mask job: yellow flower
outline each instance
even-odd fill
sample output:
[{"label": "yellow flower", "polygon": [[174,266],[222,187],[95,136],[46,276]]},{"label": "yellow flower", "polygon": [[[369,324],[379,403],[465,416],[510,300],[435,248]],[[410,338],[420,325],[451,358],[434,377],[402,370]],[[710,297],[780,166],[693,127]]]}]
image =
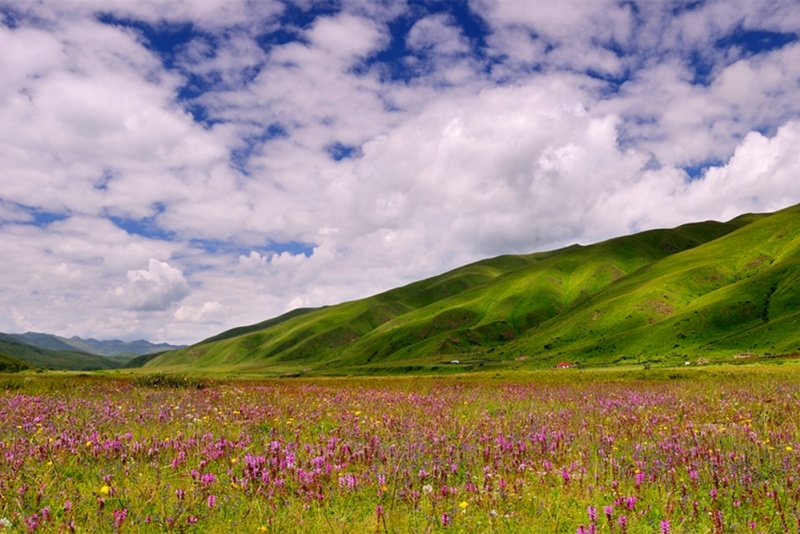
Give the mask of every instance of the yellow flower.
[{"label": "yellow flower", "polygon": [[267,527],[262,525],[262,526],[259,527],[258,531],[261,532],[266,532],[268,530]]},{"label": "yellow flower", "polygon": [[463,500],[460,504],[459,502],[459,506],[462,510],[467,508],[468,506],[468,502],[464,501]]},{"label": "yellow flower", "polygon": [[100,487],[99,492],[100,494],[105,495],[109,494],[110,490],[110,487],[107,485],[102,485],[104,486]]},{"label": "yellow flower", "polygon": [[93,445],[92,441],[87,441],[85,445],[87,446],[85,447],[91,447]]},{"label": "yellow flower", "polygon": [[238,461],[238,459],[236,458],[230,458],[230,463],[232,464],[236,464]]},{"label": "yellow flower", "polygon": [[786,451],[792,451],[793,449],[793,447],[787,445],[785,448]]}]

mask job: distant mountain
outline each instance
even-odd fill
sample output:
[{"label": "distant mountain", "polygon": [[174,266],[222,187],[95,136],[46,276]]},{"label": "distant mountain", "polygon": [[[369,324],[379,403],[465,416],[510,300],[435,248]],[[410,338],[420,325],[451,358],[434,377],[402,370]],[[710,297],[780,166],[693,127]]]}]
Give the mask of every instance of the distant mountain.
[{"label": "distant mountain", "polygon": [[581,365],[608,365],[618,363],[676,363],[701,359],[717,360],[800,353],[800,205],[771,214],[744,215],[725,223],[709,221],[631,235],[588,246],[573,246],[550,252],[489,259],[365,299],[312,310],[298,310],[258,324],[229,330],[188,348],[172,351],[141,361],[147,368],[214,369],[279,373],[378,373],[417,369],[474,368],[481,366],[549,367],[565,361]]},{"label": "distant mountain", "polygon": [[23,334],[0,334],[0,353],[35,367],[50,369],[79,370],[96,370],[120,368],[136,357],[143,355],[149,355],[182,347],[168,344],[155,344],[143,340],[128,342],[118,340],[100,341],[93,339],[83,339],[78,337],[66,338],[44,333],[28,332]]},{"label": "distant mountain", "polygon": [[185,347],[164,343],[155,344],[144,340],[140,340],[127,342],[119,340],[97,340],[92,338],[84,339],[76,336],[65,338],[49,334],[30,332],[22,334],[7,334],[11,337],[19,341],[41,348],[49,350],[58,350],[75,351],[104,356],[137,356],[167,351]]},{"label": "distant mountain", "polygon": [[123,357],[123,361],[104,356],[84,353],[73,350],[50,350],[25,343],[7,334],[0,334],[0,353],[33,366],[46,369],[85,370],[113,369],[120,367],[128,359]]}]

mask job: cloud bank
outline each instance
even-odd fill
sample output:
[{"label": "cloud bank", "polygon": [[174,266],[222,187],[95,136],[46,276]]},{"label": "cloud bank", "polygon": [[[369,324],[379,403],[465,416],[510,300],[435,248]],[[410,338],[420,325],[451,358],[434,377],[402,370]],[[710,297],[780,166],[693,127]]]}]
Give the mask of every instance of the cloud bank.
[{"label": "cloud bank", "polygon": [[794,1],[608,2],[519,3],[508,0],[468,0],[443,3],[208,0],[204,2],[64,0],[22,4],[0,0],[0,268],[0,332],[43,331],[56,334],[191,343],[235,326],[257,322],[299,306],[317,306],[362,297],[493,255],[531,252],[706,219],[728,219],[744,212],[776,210],[800,201],[796,180],[800,166],[800,15]]}]

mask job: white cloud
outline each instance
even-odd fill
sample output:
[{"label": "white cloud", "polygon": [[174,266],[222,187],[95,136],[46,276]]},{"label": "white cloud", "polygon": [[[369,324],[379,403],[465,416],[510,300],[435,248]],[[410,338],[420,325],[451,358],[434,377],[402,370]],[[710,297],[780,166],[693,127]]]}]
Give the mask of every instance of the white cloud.
[{"label": "white cloud", "polygon": [[[497,254],[510,250],[522,251],[576,237],[582,225],[576,219],[609,189],[625,187],[625,178],[634,175],[646,161],[641,154],[621,154],[616,145],[616,119],[612,116],[595,116],[583,106],[587,94],[570,86],[570,79],[557,77],[522,86],[485,90],[477,97],[439,101],[416,119],[397,129],[392,135],[364,146],[365,155],[356,168],[359,179],[350,221],[358,230],[416,230],[435,236],[440,261],[453,254],[454,247],[475,255]],[[433,254],[429,249],[415,254]]]},{"label": "white cloud", "polygon": [[[17,91],[0,106],[0,163],[4,171],[0,176],[0,186],[5,200],[53,211],[99,214],[107,208],[116,213],[141,217],[152,215],[151,206],[154,202],[168,203],[175,198],[186,198],[194,184],[186,184],[183,177],[228,157],[226,132],[222,129],[209,132],[196,124],[173,101],[177,83],[174,76],[163,71],[157,60],[128,32],[90,21],[81,21],[49,35],[48,47],[60,46],[58,51],[17,77]],[[5,40],[21,47],[26,46],[35,30],[2,30]]]},{"label": "white cloud", "polygon": [[582,70],[589,67],[601,73],[616,74],[621,72],[623,64],[615,55],[603,47],[612,45],[625,46],[632,37],[635,22],[631,7],[615,0],[601,0],[590,2],[579,0],[567,0],[559,2],[540,2],[534,7],[524,2],[493,0],[471,0],[470,5],[485,18],[494,31],[489,40],[493,55],[509,57],[507,63],[513,68],[526,68],[543,64],[556,65],[562,69]]},{"label": "white cloud", "polygon": [[199,306],[193,306],[183,305],[177,308],[174,314],[175,320],[187,322],[202,322],[205,324],[219,324],[222,317],[223,307],[218,301],[208,301]]},{"label": "white cloud", "polygon": [[213,37],[203,36],[195,37],[187,44],[179,48],[180,52],[175,61],[181,70],[190,74],[203,82],[194,81],[193,84],[204,83],[214,84],[220,89],[235,91],[245,87],[260,70],[265,60],[266,54],[251,35],[238,33]]},{"label": "white cloud", "polygon": [[458,27],[454,25],[451,17],[441,14],[426,17],[419,20],[410,29],[407,40],[409,47],[416,50],[432,49],[436,53],[442,55],[464,54],[469,51],[469,46]]},{"label": "white cloud", "polygon": [[768,138],[756,132],[749,133],[737,148],[726,165],[709,168],[703,179],[690,183],[684,196],[676,203],[689,213],[711,212],[724,219],[732,218],[741,213],[774,211],[796,202],[798,198],[797,187],[797,178],[800,167],[800,121],[792,121],[781,126],[773,137]]},{"label": "white cloud", "polygon": [[470,44],[451,16],[439,14],[425,17],[417,21],[410,29],[406,40],[409,48],[423,57],[406,60],[410,66],[421,75],[421,83],[451,86],[451,85],[462,86],[480,78],[481,61],[470,56]]},{"label": "white cloud", "polygon": [[627,118],[624,135],[639,147],[652,152],[661,163],[680,166],[694,164],[710,160],[725,161],[748,132],[754,129],[772,130],[790,117],[800,115],[800,107],[795,97],[800,89],[800,42],[778,50],[738,61],[722,69],[708,86],[692,84],[690,70],[676,61],[668,61],[639,72],[636,77],[624,85],[620,95],[603,103],[600,107],[607,112],[619,114]]},{"label": "white cloud", "polygon": [[374,22],[368,19],[347,14],[342,14],[332,17],[324,17],[319,19],[307,34],[313,48],[321,50],[329,57],[338,59],[346,64],[354,59],[362,57],[386,42],[387,36]]},{"label": "white cloud", "polygon": [[234,26],[245,26],[271,20],[283,10],[283,3],[275,0],[261,0],[254,2],[247,0],[138,0],[134,2],[127,0],[61,0],[33,3],[11,3],[12,12],[16,12],[35,19],[51,21],[59,21],[93,16],[99,13],[114,14],[121,18],[137,19],[153,23],[167,22],[174,23],[192,23],[206,29],[224,28]]},{"label": "white cloud", "polygon": [[183,275],[182,271],[156,259],[149,259],[148,269],[130,270],[127,274],[127,284],[117,287],[114,291],[113,295],[115,299],[119,299],[125,308],[140,311],[163,311],[190,294],[190,288]]}]

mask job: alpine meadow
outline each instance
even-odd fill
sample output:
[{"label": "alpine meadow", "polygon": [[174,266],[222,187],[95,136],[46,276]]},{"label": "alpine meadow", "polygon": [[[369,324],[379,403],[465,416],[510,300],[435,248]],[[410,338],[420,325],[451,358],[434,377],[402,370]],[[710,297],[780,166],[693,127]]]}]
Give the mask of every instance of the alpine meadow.
[{"label": "alpine meadow", "polygon": [[132,359],[123,370],[90,373],[25,371],[22,362],[0,381],[0,473],[0,515],[4,530],[38,532],[450,532],[785,532],[800,528],[800,500],[795,473],[800,467],[800,422],[796,411],[800,383],[797,292],[800,206],[772,214],[744,215],[726,223],[703,222],[544,253],[494,258],[362,300],[314,310],[299,310],[266,322],[229,331],[190,347]]}]

